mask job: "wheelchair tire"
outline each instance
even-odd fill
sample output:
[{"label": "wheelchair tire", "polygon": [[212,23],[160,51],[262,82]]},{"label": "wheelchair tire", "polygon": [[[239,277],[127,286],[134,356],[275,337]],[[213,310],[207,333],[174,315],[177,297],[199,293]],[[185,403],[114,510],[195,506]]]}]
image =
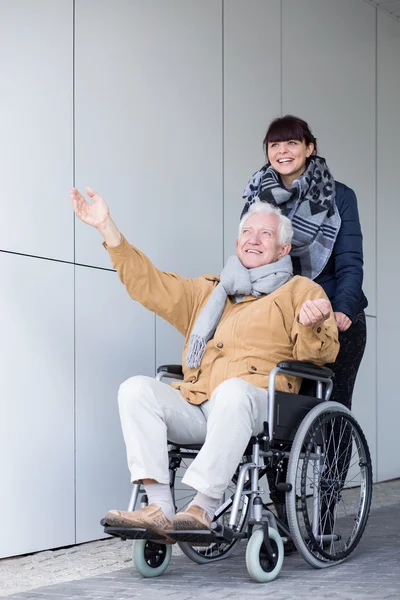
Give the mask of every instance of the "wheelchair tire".
[{"label": "wheelchair tire", "polygon": [[142,576],[147,578],[160,576],[167,568],[170,562],[172,551],[172,546],[147,540],[137,540],[133,541],[132,556],[133,563],[136,569]]},{"label": "wheelchair tire", "polygon": [[287,481],[292,487],[291,491],[286,493],[286,504],[289,527],[296,547],[308,564],[315,568],[323,568],[335,565],[345,560],[358,545],[366,526],[370,509],[372,494],[372,470],[370,454],[366,440],[361,428],[349,410],[338,402],[323,402],[311,410],[301,423],[294,439],[288,465]]},{"label": "wheelchair tire", "polygon": [[246,567],[251,578],[255,581],[261,583],[266,583],[274,580],[279,574],[283,565],[284,553],[284,549],[282,540],[277,530],[271,527],[269,530],[269,536],[273,550],[276,554],[276,558],[272,559],[267,553],[264,543],[264,534],[262,528],[254,531],[248,542],[246,550]]}]

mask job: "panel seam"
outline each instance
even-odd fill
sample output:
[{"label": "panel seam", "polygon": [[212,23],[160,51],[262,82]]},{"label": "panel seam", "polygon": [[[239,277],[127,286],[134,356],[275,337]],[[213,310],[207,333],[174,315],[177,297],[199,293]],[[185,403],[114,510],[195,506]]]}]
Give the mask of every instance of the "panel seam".
[{"label": "panel seam", "polygon": [[[76,322],[76,218],[73,212],[73,260],[74,266],[73,289],[73,383],[74,392],[73,397],[74,426],[73,435],[74,474],[74,535],[75,545],[77,542],[77,383],[76,370],[77,366],[76,355],[76,335],[77,331]],[[76,134],[75,111],[76,107],[75,100],[75,41],[76,35],[75,24],[76,18],[75,7],[75,0],[73,0],[72,5],[72,171],[73,187],[76,187]]]},{"label": "panel seam", "polygon": [[283,0],[280,0],[280,115],[283,116]]},{"label": "panel seam", "polygon": [[375,171],[376,175],[375,182],[375,267],[375,300],[377,320],[375,330],[375,406],[375,421],[376,425],[375,436],[376,481],[379,481],[378,452],[378,438],[379,424],[378,401],[378,317],[379,313],[378,300],[378,9],[375,7]]},{"label": "panel seam", "polygon": [[221,25],[222,26],[221,31],[221,76],[222,80],[221,93],[221,108],[222,146],[221,150],[222,154],[222,190],[221,188],[222,196],[222,268],[225,263],[225,150],[225,78],[225,64],[224,41],[224,0],[221,1],[221,16],[222,20]]}]

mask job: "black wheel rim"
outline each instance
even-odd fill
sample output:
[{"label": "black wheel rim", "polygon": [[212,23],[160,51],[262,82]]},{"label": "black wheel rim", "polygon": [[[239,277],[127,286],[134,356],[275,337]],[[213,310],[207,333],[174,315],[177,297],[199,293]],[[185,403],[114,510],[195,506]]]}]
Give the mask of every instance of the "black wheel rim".
[{"label": "black wheel rim", "polygon": [[160,566],[164,562],[166,555],[166,545],[150,541],[147,541],[144,548],[144,557],[147,564],[152,568],[156,568]]},{"label": "black wheel rim", "polygon": [[259,559],[260,565],[264,572],[272,572],[276,566],[279,558],[279,551],[277,543],[273,539],[269,539],[276,558],[271,557],[268,553],[264,541],[261,545],[259,555]]}]

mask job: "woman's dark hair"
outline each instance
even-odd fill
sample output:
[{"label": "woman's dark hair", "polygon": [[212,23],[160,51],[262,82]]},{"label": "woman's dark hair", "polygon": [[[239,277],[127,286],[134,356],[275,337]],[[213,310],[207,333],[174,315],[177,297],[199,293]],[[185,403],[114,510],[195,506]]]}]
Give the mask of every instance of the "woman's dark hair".
[{"label": "woman's dark hair", "polygon": [[314,145],[314,150],[312,154],[317,154],[317,140],[313,134],[307,122],[299,118],[292,115],[285,115],[285,116],[277,118],[271,122],[263,141],[263,146],[268,159],[268,144],[272,142],[277,142],[293,140],[304,141],[307,146],[312,142]]}]

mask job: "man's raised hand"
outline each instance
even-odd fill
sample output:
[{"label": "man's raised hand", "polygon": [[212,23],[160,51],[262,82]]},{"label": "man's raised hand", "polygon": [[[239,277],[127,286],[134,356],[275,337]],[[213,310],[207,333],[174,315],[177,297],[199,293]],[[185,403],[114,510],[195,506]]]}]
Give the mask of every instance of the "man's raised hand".
[{"label": "man's raised hand", "polygon": [[92,203],[87,202],[83,196],[76,188],[72,188],[70,194],[76,216],[83,222],[98,229],[109,248],[116,247],[122,242],[122,236],[111,218],[108,206],[102,197],[89,187],[85,189],[87,194],[91,198]]},{"label": "man's raised hand", "polygon": [[76,216],[83,222],[89,225],[99,229],[105,226],[110,216],[109,209],[104,199],[90,188],[86,188],[87,195],[92,199],[92,203],[87,202],[81,193],[76,188],[72,188],[70,194]]},{"label": "man's raised hand", "polygon": [[322,299],[308,300],[302,305],[298,318],[298,321],[303,325],[311,328],[320,325],[330,317],[332,310],[329,300],[321,298]]}]

